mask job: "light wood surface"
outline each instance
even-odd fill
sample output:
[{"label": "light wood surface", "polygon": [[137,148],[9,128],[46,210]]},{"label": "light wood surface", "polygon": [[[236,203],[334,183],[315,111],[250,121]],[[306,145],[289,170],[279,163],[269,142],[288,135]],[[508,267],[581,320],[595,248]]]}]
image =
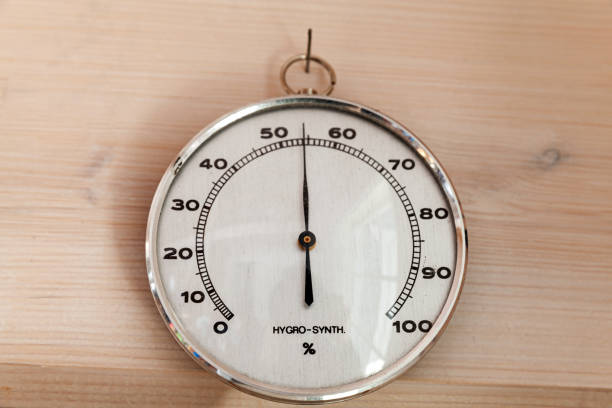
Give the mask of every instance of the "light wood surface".
[{"label": "light wood surface", "polygon": [[304,51],[306,28],[314,27],[313,52],[329,59],[340,77],[334,96],[368,104],[403,122],[431,147],[451,175],[464,206],[470,235],[470,259],[465,287],[458,309],[443,338],[421,362],[396,382],[347,406],[413,407],[484,406],[611,407],[612,398],[612,2],[606,1],[290,2],[152,1],[0,0],[0,406],[211,406],[236,407],[277,405],[237,392],[197,367],[176,344],[161,321],[148,289],[144,261],[144,231],[149,204],[160,176],[179,149],[203,126],[226,112],[255,101],[281,95],[277,70],[288,56]]}]

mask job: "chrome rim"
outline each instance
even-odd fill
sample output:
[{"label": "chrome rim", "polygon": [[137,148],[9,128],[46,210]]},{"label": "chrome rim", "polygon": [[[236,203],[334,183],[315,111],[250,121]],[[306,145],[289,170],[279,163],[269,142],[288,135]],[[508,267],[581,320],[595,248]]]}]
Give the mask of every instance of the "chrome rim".
[{"label": "chrome rim", "polygon": [[[467,260],[467,236],[462,209],[453,186],[442,166],[428,148],[413,133],[396,121],[362,105],[334,98],[313,96],[291,96],[268,100],[244,107],[220,118],[198,133],[182,150],[163,175],[153,198],[148,220],[145,247],[147,272],[151,291],[158,309],[166,325],[178,343],[200,366],[213,373],[229,384],[245,392],[268,399],[281,402],[309,404],[335,402],[353,398],[375,390],[396,378],[417,362],[435,343],[447,325],[455,309],[463,285]],[[386,129],[409,145],[426,164],[442,189],[452,211],[456,234],[456,261],[454,278],[446,302],[431,329],[409,352],[392,364],[378,373],[355,382],[333,387],[305,389],[282,387],[260,382],[235,371],[206,353],[196,348],[173,311],[162,287],[157,258],[156,238],[161,208],[171,184],[183,165],[200,146],[223,129],[241,120],[266,111],[305,107],[336,110],[359,116]]]}]

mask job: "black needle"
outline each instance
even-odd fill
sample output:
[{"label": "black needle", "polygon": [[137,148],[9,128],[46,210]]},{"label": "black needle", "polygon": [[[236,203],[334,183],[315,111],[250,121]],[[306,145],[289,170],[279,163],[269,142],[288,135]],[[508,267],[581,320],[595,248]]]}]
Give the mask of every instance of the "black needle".
[{"label": "black needle", "polygon": [[304,215],[305,231],[300,234],[298,241],[304,249],[306,253],[305,262],[305,294],[304,301],[309,307],[313,302],[313,293],[309,250],[315,244],[316,239],[313,233],[309,231],[309,199],[307,177],[306,154],[306,138],[305,125],[303,122],[302,127],[303,160],[303,205]]},{"label": "black needle", "polygon": [[310,246],[305,249],[306,253],[305,274],[305,296],[304,301],[309,307],[313,302],[313,296],[312,283],[310,263],[310,255],[309,257],[310,250]]},{"label": "black needle", "polygon": [[306,155],[306,142],[305,129],[305,125],[303,122],[302,126],[303,156],[303,205],[305,225],[305,230],[308,231],[309,229],[309,202],[308,187],[307,178]]}]

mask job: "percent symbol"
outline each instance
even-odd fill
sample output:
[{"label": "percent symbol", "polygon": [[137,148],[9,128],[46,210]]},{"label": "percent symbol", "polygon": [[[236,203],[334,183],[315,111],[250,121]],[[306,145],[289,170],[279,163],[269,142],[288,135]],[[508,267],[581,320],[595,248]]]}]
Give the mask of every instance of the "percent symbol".
[{"label": "percent symbol", "polygon": [[316,351],[313,347],[314,344],[312,343],[305,343],[307,342],[303,343],[303,348],[305,349],[304,354],[304,355],[311,354],[309,355],[313,355],[317,352]]}]

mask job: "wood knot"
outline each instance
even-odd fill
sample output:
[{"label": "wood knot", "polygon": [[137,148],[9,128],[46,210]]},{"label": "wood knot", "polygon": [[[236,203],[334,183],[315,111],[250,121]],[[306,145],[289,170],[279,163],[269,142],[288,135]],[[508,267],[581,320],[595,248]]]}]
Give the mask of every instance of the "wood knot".
[{"label": "wood knot", "polygon": [[544,151],[536,157],[536,162],[539,168],[545,170],[549,169],[553,167],[559,163],[562,157],[561,152],[555,148],[551,148]]}]

